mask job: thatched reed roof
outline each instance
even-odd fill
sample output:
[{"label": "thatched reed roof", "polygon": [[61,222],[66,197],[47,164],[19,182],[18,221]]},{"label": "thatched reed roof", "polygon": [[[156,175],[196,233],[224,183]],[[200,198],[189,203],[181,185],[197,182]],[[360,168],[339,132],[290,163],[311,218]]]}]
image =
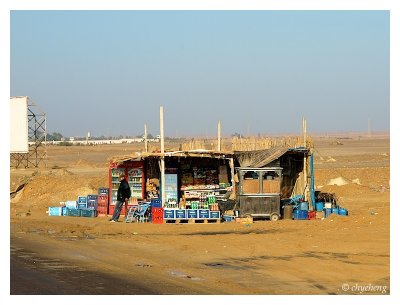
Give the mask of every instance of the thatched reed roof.
[{"label": "thatched reed roof", "polygon": [[235,155],[241,167],[251,167],[258,168],[263,167],[267,165],[273,161],[279,158],[287,152],[290,151],[301,152],[303,153],[309,150],[301,148],[300,149],[296,149],[284,147],[273,147],[273,148],[251,151],[234,151]]}]

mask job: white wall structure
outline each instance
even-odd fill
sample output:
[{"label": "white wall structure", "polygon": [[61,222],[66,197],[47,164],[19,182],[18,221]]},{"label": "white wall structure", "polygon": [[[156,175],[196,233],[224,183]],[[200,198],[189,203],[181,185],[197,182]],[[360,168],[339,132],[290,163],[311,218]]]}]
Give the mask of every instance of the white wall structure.
[{"label": "white wall structure", "polygon": [[10,153],[29,153],[28,138],[28,96],[23,96],[21,97],[11,97],[10,100]]}]

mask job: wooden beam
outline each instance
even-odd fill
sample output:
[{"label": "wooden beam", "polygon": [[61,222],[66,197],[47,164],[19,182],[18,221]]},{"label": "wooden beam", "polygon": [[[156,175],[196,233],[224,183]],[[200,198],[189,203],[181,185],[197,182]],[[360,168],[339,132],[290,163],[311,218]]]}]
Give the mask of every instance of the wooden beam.
[{"label": "wooden beam", "polygon": [[161,154],[161,175],[162,197],[162,207],[164,207],[165,201],[165,164],[164,145],[164,123],[163,110],[163,106],[160,106],[160,126]]},{"label": "wooden beam", "polygon": [[219,119],[218,124],[218,151],[221,151],[221,122]]},{"label": "wooden beam", "polygon": [[147,125],[145,122],[144,127],[144,138],[145,148],[145,152],[148,152],[148,148],[147,133]]}]

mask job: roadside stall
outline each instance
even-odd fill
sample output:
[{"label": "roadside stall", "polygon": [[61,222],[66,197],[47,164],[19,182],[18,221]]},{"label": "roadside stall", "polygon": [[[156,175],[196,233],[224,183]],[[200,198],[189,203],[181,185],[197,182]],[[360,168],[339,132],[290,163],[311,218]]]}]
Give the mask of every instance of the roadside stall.
[{"label": "roadside stall", "polygon": [[[282,218],[299,220],[321,218],[320,203],[316,207],[314,187],[313,156],[309,149],[299,148],[276,147],[269,149],[253,151],[227,152],[204,150],[194,150],[159,153],[139,153],[129,156],[115,158],[110,162],[109,177],[109,187],[111,192],[108,213],[113,214],[118,186],[115,179],[120,172],[124,173],[131,188],[132,197],[129,202],[127,219],[139,221],[149,221],[150,217],[153,223],[180,222],[219,222],[222,218],[227,221],[238,220],[245,218],[265,218],[275,221]],[[324,207],[324,218],[328,215],[326,211],[334,211],[327,203]],[[161,160],[165,165],[163,186],[162,182]],[[149,207],[149,212],[137,207],[141,205]],[[124,208],[121,214],[127,215]],[[128,214],[133,209],[135,214]]]},{"label": "roadside stall", "polygon": [[[111,195],[109,214],[113,214],[118,186],[116,178],[120,172],[124,173],[131,188],[132,197],[129,203],[130,208],[141,202],[152,202],[153,214],[153,222],[157,220],[162,207],[163,221],[182,222],[206,222],[211,221],[218,222],[221,217],[217,201],[224,201],[231,194],[234,187],[233,179],[234,175],[234,155],[230,153],[219,152],[204,150],[193,150],[191,151],[182,151],[168,152],[164,153],[165,167],[165,186],[161,182],[160,160],[163,156],[159,153],[142,153],[131,156],[116,158],[110,162],[109,175],[109,184]],[[165,199],[163,205],[161,201],[163,186],[165,193]],[[127,214],[124,209],[121,214]]]}]

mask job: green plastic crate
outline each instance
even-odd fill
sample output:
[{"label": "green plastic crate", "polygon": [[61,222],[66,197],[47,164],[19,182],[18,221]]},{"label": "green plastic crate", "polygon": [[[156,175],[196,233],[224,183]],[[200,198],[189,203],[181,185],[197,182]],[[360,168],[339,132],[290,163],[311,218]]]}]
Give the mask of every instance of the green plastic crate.
[{"label": "green plastic crate", "polygon": [[80,209],[76,209],[67,207],[66,210],[66,216],[70,216],[79,217],[80,215]]},{"label": "green plastic crate", "polygon": [[97,210],[93,209],[79,209],[80,211],[80,216],[83,217],[96,217],[97,215]]}]

